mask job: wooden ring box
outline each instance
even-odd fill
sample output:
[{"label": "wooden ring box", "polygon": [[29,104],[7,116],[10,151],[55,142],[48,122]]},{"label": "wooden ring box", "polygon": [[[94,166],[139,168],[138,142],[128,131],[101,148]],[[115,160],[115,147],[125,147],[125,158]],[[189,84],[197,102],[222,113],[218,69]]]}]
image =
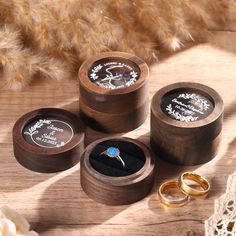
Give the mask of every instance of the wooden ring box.
[{"label": "wooden ring box", "polygon": [[[151,155],[150,150],[141,142],[129,138],[121,137],[108,137],[96,141],[90,144],[85,150],[80,163],[81,167],[80,171],[81,185],[85,193],[94,200],[107,205],[121,205],[133,203],[143,198],[151,191],[154,180],[154,168],[155,166],[154,159]],[[119,160],[102,154],[108,147],[117,147],[120,151],[120,156],[123,160],[125,164],[125,168]]]},{"label": "wooden ring box", "polygon": [[223,117],[223,102],[219,94],[211,88],[201,84],[195,83],[184,82],[169,85],[159,90],[153,97],[151,105],[151,147],[156,154],[161,158],[175,164],[182,165],[196,165],[208,162],[217,154],[221,136]]},{"label": "wooden ring box", "polygon": [[81,116],[84,120],[86,124],[97,130],[108,133],[117,133],[126,132],[134,129],[141,125],[145,120],[148,114],[149,107],[148,100],[148,81],[147,81],[149,73],[148,67],[144,61],[133,55],[121,52],[109,52],[105,53],[102,53],[87,60],[82,64],[79,71],[80,105]]},{"label": "wooden ring box", "polygon": [[13,144],[15,159],[23,166],[33,171],[47,173],[62,171],[67,169],[79,162],[81,154],[84,150],[84,125],[79,121],[77,116],[65,110],[54,108],[45,108],[33,111],[32,111],[24,115],[17,120],[13,128]]}]

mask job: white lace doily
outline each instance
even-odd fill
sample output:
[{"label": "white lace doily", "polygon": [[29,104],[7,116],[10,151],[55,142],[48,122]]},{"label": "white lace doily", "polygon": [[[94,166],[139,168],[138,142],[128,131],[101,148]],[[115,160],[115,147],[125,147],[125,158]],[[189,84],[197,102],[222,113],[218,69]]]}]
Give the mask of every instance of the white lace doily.
[{"label": "white lace doily", "polygon": [[208,236],[236,236],[236,172],[228,178],[226,193],[220,197],[220,198],[215,201],[215,208],[214,213],[209,219],[205,221],[205,235]]}]

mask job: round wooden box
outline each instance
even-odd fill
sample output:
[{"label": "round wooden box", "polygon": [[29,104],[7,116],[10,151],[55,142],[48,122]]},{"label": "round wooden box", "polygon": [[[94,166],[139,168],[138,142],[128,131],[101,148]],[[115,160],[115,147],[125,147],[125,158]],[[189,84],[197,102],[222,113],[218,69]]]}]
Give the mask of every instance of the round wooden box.
[{"label": "round wooden box", "polygon": [[84,150],[84,125],[79,121],[77,116],[65,110],[53,108],[45,108],[29,112],[18,119],[13,128],[13,144],[15,159],[23,166],[34,171],[47,173],[65,170],[75,165],[79,160],[81,155]]},{"label": "round wooden box", "polygon": [[134,129],[141,125],[146,119],[148,112],[148,81],[147,81],[149,72],[148,67],[144,61],[133,55],[121,52],[108,52],[106,53],[102,53],[91,58],[84,62],[80,68],[79,72],[80,106],[81,116],[87,124],[93,128],[103,132],[112,133],[117,133],[129,131]]},{"label": "round wooden box", "polygon": [[[129,138],[119,137],[108,137],[96,141],[90,144],[86,149],[81,159],[81,185],[86,194],[91,198],[106,205],[121,205],[133,203],[143,198],[151,191],[154,180],[154,166],[155,168],[154,160],[148,148],[143,143]],[[122,158],[123,162],[118,158],[112,157],[104,154],[111,149],[118,149],[120,158]]]},{"label": "round wooden box", "polygon": [[151,107],[151,146],[155,153],[161,158],[178,165],[196,165],[208,162],[216,155],[219,146],[221,134],[223,117],[223,101],[217,92],[211,88],[201,84],[185,82],[181,83],[172,84],[161,89],[153,96]]}]

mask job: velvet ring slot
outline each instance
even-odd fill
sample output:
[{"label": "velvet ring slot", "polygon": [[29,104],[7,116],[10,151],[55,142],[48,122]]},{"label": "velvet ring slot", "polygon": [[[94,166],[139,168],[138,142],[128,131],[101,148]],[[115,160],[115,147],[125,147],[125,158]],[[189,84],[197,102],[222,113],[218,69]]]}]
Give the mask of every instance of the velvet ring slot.
[{"label": "velvet ring slot", "polygon": [[[148,148],[141,142],[129,138],[112,136],[98,140],[90,144],[86,149],[81,159],[81,167],[80,171],[81,181],[81,185],[83,189],[88,196],[96,201],[109,205],[121,205],[133,203],[145,197],[151,190],[153,185],[155,170],[154,172],[155,162]],[[118,155],[124,162],[124,166],[122,163],[116,155]],[[108,149],[112,149],[113,153],[107,153]],[[116,149],[120,151],[113,155]]]}]

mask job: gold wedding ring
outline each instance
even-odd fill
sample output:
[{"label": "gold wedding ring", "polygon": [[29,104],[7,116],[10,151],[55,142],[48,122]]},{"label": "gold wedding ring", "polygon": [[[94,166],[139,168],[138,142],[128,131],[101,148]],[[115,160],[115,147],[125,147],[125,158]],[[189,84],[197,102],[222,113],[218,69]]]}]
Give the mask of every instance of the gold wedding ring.
[{"label": "gold wedding ring", "polygon": [[161,185],[159,189],[159,193],[160,201],[165,205],[169,207],[175,208],[177,207],[181,207],[188,203],[188,202],[190,198],[189,196],[185,194],[184,197],[180,198],[173,199],[165,196],[164,192],[168,189],[175,189],[179,190],[179,185],[178,181],[172,180],[167,182],[166,182]]},{"label": "gold wedding ring", "polygon": [[[162,184],[159,189],[159,193],[160,201],[165,205],[169,207],[181,207],[188,203],[190,199],[191,196],[198,197],[207,195],[210,189],[210,183],[203,177],[197,174],[190,172],[186,172],[182,174],[181,174],[176,182],[176,180],[174,180],[168,181]],[[180,191],[184,194],[184,197],[180,198],[173,199],[169,197],[167,197],[164,193],[164,192],[169,189],[176,189]],[[193,181],[198,184],[201,189],[190,187],[190,185],[186,183],[186,180],[190,180]]]},{"label": "gold wedding ring", "polygon": [[[179,177],[178,181],[179,187],[186,195],[195,196],[202,196],[207,195],[210,189],[210,184],[206,179],[199,175],[191,172],[186,172],[182,174]],[[197,189],[189,186],[186,182],[185,180],[191,180],[197,183],[202,189],[200,190]]]}]

